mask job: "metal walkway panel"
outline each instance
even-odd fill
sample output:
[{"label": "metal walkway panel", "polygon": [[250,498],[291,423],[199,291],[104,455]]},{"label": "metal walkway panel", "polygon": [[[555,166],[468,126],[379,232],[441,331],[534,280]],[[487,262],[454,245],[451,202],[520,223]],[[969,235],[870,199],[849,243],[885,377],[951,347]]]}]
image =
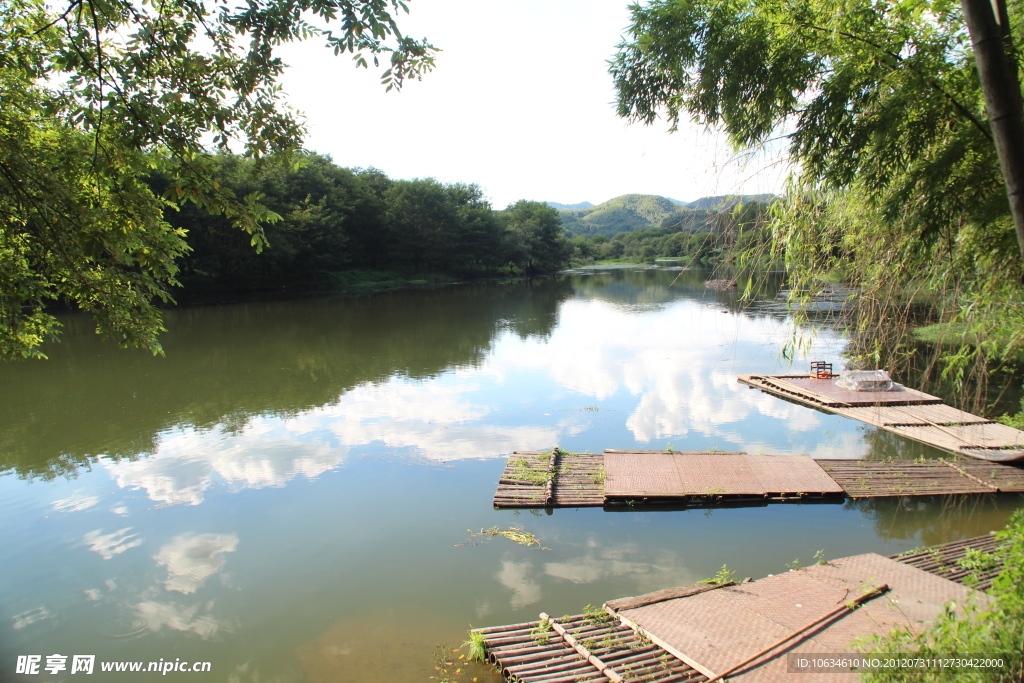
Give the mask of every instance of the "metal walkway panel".
[{"label": "metal walkway panel", "polygon": [[747,463],[754,475],[769,494],[814,494],[819,493],[844,494],[843,488],[819,466],[814,459],[805,455],[747,455]]},{"label": "metal walkway panel", "polygon": [[645,454],[605,453],[605,497],[677,497],[708,495],[744,495],[763,496],[767,491],[757,479],[747,462],[747,456],[739,454],[689,454],[667,452]]},{"label": "metal walkway panel", "polygon": [[[755,682],[774,681],[786,678],[786,652],[821,653],[851,652],[850,643],[859,635],[887,632],[898,625],[922,628],[942,611],[950,600],[962,604],[970,596],[983,607],[988,597],[965,587],[916,568],[875,554],[856,556],[708,592],[628,610],[620,613],[673,651],[681,653],[707,671],[724,672],[790,634],[800,632],[804,627],[849,601],[882,584],[890,585],[891,592],[869,601],[855,611],[844,611],[833,619],[795,638],[793,642],[775,650],[728,677],[732,680]],[[832,674],[817,674],[813,680],[833,680]],[[849,680],[848,674],[836,674],[838,682]]]},{"label": "metal walkway panel", "polygon": [[721,496],[757,496],[815,494],[843,494],[843,489],[811,457],[799,455],[755,455],[743,453],[689,453],[667,452],[631,453],[605,452],[605,495],[610,498]]}]

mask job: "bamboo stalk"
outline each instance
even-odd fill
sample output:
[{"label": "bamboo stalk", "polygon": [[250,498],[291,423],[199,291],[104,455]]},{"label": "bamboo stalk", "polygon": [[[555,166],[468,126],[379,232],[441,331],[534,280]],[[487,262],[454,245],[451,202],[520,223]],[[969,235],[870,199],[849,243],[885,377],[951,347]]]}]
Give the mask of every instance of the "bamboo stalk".
[{"label": "bamboo stalk", "polygon": [[944,460],[943,463],[963,476],[991,489],[996,492],[998,492],[999,488],[975,476],[970,474],[955,464]]},{"label": "bamboo stalk", "polygon": [[575,650],[613,683],[623,683],[623,679],[621,675],[610,669],[608,665],[596,657],[571,634],[567,632],[565,628],[545,613],[541,613],[540,618],[547,621],[558,634]]}]

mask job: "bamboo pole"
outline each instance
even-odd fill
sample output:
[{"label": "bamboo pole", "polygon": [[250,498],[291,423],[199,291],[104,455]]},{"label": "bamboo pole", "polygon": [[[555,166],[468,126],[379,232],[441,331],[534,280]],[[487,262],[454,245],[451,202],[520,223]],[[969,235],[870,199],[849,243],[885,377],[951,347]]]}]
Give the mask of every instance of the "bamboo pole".
[{"label": "bamboo pole", "polygon": [[573,635],[567,632],[565,628],[545,613],[541,613],[540,618],[547,621],[560,636],[567,643],[587,661],[595,667],[599,672],[607,677],[613,683],[623,683],[623,677],[613,670],[604,662],[592,654],[587,648],[577,641]]},{"label": "bamboo pole", "polygon": [[978,73],[984,95],[986,109],[1005,184],[1021,256],[1024,258],[1024,109],[1017,69],[1013,56],[1013,45],[1009,20],[1004,0],[960,0],[972,43]]}]

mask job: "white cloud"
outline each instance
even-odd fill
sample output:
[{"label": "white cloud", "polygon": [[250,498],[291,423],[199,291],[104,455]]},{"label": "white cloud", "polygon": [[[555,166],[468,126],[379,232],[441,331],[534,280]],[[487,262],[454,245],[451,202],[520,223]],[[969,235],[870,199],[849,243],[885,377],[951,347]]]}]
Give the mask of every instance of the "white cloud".
[{"label": "white cloud", "polygon": [[149,631],[157,631],[164,627],[183,632],[191,632],[205,639],[211,638],[222,632],[230,632],[237,629],[237,621],[233,620],[226,621],[217,619],[213,614],[213,601],[188,606],[149,600],[133,606],[139,616],[147,622]]},{"label": "white cloud", "polygon": [[280,486],[298,476],[312,479],[337,466],[344,458],[344,452],[323,443],[301,441],[289,434],[279,420],[255,421],[237,434],[221,434],[217,430],[202,432],[189,427],[161,434],[155,455],[134,461],[103,462],[121,488],[143,488],[152,501],[168,504],[199,504],[216,477],[220,477],[234,490]]},{"label": "white cloud", "polygon": [[[602,400],[624,391],[640,398],[625,423],[637,441],[645,443],[695,432],[711,440],[739,443],[743,441],[741,423],[758,414],[784,423],[784,431],[792,434],[817,430],[822,422],[818,413],[747,388],[735,380],[740,372],[775,370],[779,360],[760,351],[767,344],[774,347],[780,324],[776,318],[714,315],[715,309],[697,300],[676,300],[638,317],[629,307],[595,298],[565,301],[560,311],[560,325],[546,343],[536,342],[498,347],[498,355],[488,363],[500,367],[505,375],[526,370],[544,372],[565,389]],[[812,354],[835,353],[829,346],[831,339],[821,338],[811,350]],[[593,320],[601,320],[600,333],[593,331]]]},{"label": "white cloud", "polygon": [[226,562],[225,554],[236,551],[239,540],[235,534],[217,534],[209,533],[197,535],[186,533],[176,537],[169,543],[161,547],[154,559],[168,570],[168,578],[163,582],[166,590],[189,594],[193,593],[205,584],[208,578],[222,569]]},{"label": "white cloud", "polygon": [[591,537],[586,553],[560,562],[545,563],[543,572],[550,577],[580,584],[586,584],[608,579],[627,577],[634,583],[634,590],[639,593],[652,591],[667,587],[694,583],[698,579],[678,557],[669,552],[655,552],[650,555],[642,555],[637,546],[630,544],[618,544],[611,546],[601,546],[597,539]]},{"label": "white cloud", "polygon": [[514,592],[510,599],[510,604],[513,609],[518,609],[539,602],[541,598],[541,586],[532,576],[534,569],[533,562],[515,562],[511,560],[503,560],[501,568],[495,576],[499,583]]},{"label": "white cloud", "polygon": [[108,560],[115,556],[140,545],[143,539],[137,534],[129,534],[132,528],[128,527],[109,534],[103,534],[101,529],[88,532],[83,537],[84,542],[88,545],[91,550],[99,554],[104,560]]},{"label": "white cloud", "polygon": [[71,495],[60,500],[55,501],[52,505],[54,510],[61,512],[76,512],[85,510],[95,506],[100,499],[96,496],[86,495],[79,492],[76,492]]},{"label": "white cloud", "polygon": [[53,618],[52,613],[44,606],[40,606],[26,611],[12,617],[12,629],[19,630],[37,622]]}]

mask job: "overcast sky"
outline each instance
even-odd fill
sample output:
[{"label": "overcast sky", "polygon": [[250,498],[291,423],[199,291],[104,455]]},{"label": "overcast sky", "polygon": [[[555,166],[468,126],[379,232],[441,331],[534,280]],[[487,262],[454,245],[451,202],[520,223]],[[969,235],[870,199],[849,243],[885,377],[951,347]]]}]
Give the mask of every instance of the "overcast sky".
[{"label": "overcast sky", "polygon": [[629,125],[614,114],[614,88],[606,67],[630,19],[625,0],[414,0],[399,25],[407,36],[428,39],[441,50],[434,71],[396,92],[385,93],[379,82],[380,69],[357,69],[349,56],[335,57],[317,41],[287,47],[279,53],[291,67],[282,84],[291,104],[306,115],[309,132],[307,148],[331,156],[337,164],[349,167],[377,167],[396,179],[432,177],[445,182],[476,182],[497,209],[521,198],[570,204],[587,200],[596,204],[626,193],[657,194],[684,201],[715,194],[774,192],[780,190],[786,171],[762,157],[741,165],[722,137],[689,125],[670,135],[663,121],[652,126]]}]

